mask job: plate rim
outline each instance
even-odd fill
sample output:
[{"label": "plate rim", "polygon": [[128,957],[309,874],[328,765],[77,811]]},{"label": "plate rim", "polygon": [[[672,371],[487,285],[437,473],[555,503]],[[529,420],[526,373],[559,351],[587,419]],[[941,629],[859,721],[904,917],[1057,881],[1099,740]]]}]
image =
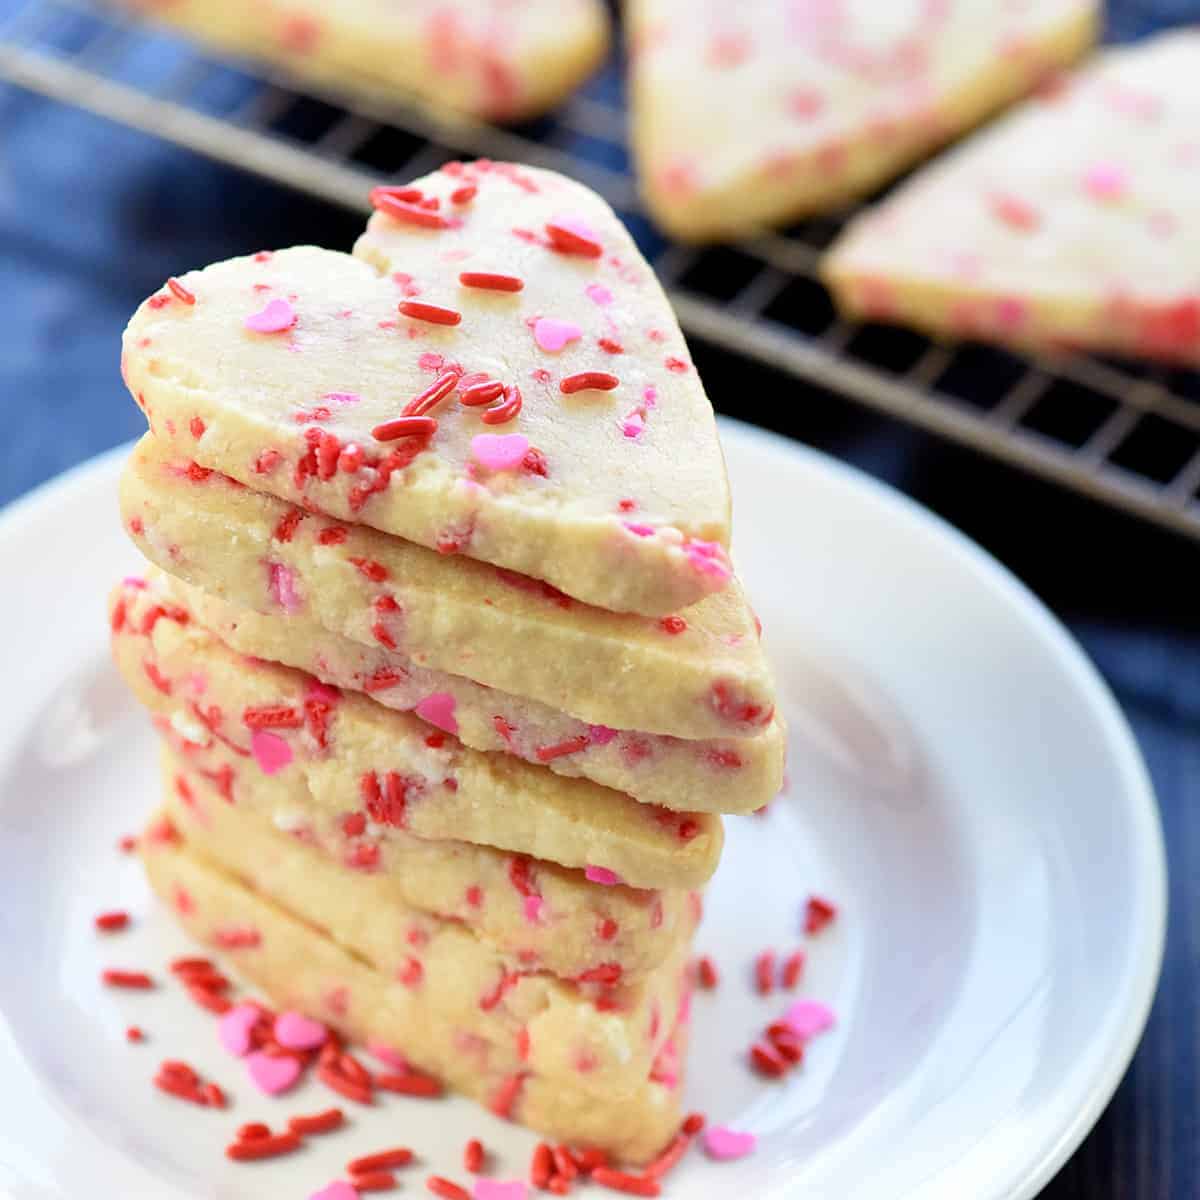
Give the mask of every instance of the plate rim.
[{"label": "plate rim", "polygon": [[[1055,1123],[1030,1156],[1003,1183],[1002,1194],[1010,1200],[1032,1200],[1060,1170],[1098,1121],[1128,1070],[1145,1031],[1157,990],[1165,954],[1168,910],[1168,868],[1160,812],[1151,777],[1136,738],[1109,685],[1073,635],[1036,594],[1007,567],[942,516],[869,473],[800,442],[723,415],[717,419],[721,437],[779,456],[791,456],[842,486],[868,493],[873,501],[891,508],[912,527],[939,539],[962,567],[998,591],[1052,646],[1082,694],[1093,700],[1104,736],[1117,760],[1131,826],[1130,859],[1141,885],[1134,917],[1133,955],[1128,959],[1131,976],[1121,1008],[1124,1015],[1091,1077],[1082,1081],[1084,1097],[1069,1121]],[[92,456],[54,476],[0,507],[0,553],[7,535],[42,510],[70,503],[73,494],[89,487],[132,450],[137,438]]]}]

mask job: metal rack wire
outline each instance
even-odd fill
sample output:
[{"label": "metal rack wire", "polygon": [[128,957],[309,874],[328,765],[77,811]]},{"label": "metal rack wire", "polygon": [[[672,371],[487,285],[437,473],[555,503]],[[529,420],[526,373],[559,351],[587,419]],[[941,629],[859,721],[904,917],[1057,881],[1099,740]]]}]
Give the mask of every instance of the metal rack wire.
[{"label": "metal rack wire", "polygon": [[684,329],[696,337],[974,448],[1200,540],[1200,373],[1080,356],[1033,360],[984,346],[936,344],[912,332],[846,322],[838,318],[816,276],[818,258],[852,210],[726,247],[696,248],[664,242],[642,214],[627,164],[618,72],[612,68],[552,117],[512,132],[395,103],[327,94],[258,67],[241,71],[144,25],[78,0],[26,0],[0,28],[0,79],[85,109],[352,209],[365,211],[371,185],[421,174],[461,154],[522,160],[566,171],[601,192],[627,220],[669,292]]}]

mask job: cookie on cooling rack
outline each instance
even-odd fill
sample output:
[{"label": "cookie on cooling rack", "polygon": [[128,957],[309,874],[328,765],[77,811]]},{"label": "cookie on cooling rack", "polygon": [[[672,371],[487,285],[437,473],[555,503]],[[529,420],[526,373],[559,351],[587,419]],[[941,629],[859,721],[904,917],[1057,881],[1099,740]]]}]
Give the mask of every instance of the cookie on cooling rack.
[{"label": "cookie on cooling rack", "polygon": [[1133,48],[1113,50],[929,168],[852,223],[824,260],[823,273],[846,314],[913,325],[937,334],[985,339],[1025,347],[1084,348],[1200,364],[1200,277],[1196,274],[1197,209],[1200,204],[1200,109],[1200,32],[1166,34]]},{"label": "cookie on cooling rack", "polygon": [[573,91],[605,58],[609,44],[609,22],[602,0],[528,0],[518,5],[499,0],[413,0],[400,4],[379,0],[343,0],[333,5],[315,0],[273,0],[269,3],[249,3],[244,0],[124,0],[125,6],[182,31],[219,50],[282,65],[296,75],[340,90],[407,99],[493,121],[516,121],[544,113]]},{"label": "cookie on cooling rack", "polygon": [[937,147],[1032,89],[1053,69],[1072,62],[1094,41],[1097,22],[1097,0],[1040,0],[1035,4],[998,4],[991,0],[909,0],[854,6],[817,0],[785,5],[769,0],[749,0],[737,5],[687,0],[632,0],[627,7],[631,66],[632,142],[646,202],[660,225],[676,236],[692,240],[720,239],[826,210],[873,189]]}]

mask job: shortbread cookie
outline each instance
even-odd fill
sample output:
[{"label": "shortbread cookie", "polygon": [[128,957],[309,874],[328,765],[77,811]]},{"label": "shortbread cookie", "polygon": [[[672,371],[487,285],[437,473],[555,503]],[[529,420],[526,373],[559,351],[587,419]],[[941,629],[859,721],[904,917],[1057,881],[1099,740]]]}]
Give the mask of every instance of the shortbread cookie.
[{"label": "shortbread cookie", "polygon": [[519,4],[498,0],[340,0],[335,4],[304,0],[122,0],[126,5],[222,51],[280,65],[297,76],[349,93],[364,92],[380,99],[415,99],[437,110],[449,109],[495,121],[512,121],[536,115],[558,104],[602,62],[608,50],[609,22],[600,0],[524,0]]},{"label": "shortbread cookie", "polygon": [[[627,7],[631,68],[631,138],[645,198],[658,223],[677,236],[696,240],[728,237],[828,209],[871,190],[996,110],[1032,90],[1051,70],[1075,60],[1096,39],[1097,0],[1039,0],[1035,3],[999,3],[995,0],[888,0],[781,4],[773,0],[747,0],[735,5],[706,0],[633,0]],[[940,211],[928,223],[938,227],[947,214]]]},{"label": "shortbread cookie", "polygon": [[[679,1007],[680,1020],[646,1075],[598,1090],[590,1086],[586,1048],[644,1041],[649,1030],[632,1030],[619,1012],[604,1012],[574,994],[576,989],[546,978],[522,979],[503,996],[506,1021],[492,1020],[477,1008],[468,1014],[456,1001],[468,963],[462,941],[471,935],[448,928],[426,944],[421,976],[406,971],[406,981],[372,967],[318,929],[192,852],[172,824],[159,816],[141,839],[142,854],[152,887],[171,906],[188,932],[225,956],[243,978],[261,987],[277,1008],[294,1008],[323,1020],[354,1040],[391,1046],[413,1064],[497,1112],[561,1141],[603,1147],[619,1158],[640,1162],[653,1156],[678,1127],[682,1050],[687,1018],[686,989]],[[478,978],[467,994],[478,994],[486,981]]]},{"label": "shortbread cookie", "polygon": [[663,620],[615,613],[580,605],[535,581],[462,558],[449,559],[396,538],[320,516],[241,487],[170,452],[157,437],[140,441],[121,480],[121,507],[126,528],[147,557],[167,571],[219,597],[263,613],[299,617],[367,646],[396,651],[420,666],[457,675],[541,703],[589,724],[699,739],[754,735],[769,727],[774,716],[774,688],[753,616],[736,581],[721,593]]},{"label": "shortbread cookie", "polygon": [[586,978],[597,972],[624,980],[636,979],[661,963],[691,937],[701,903],[700,895],[674,889],[651,891],[590,881],[579,871],[462,841],[431,841],[379,823],[368,833],[366,817],[320,805],[298,779],[284,786],[214,739],[208,746],[191,742],[160,716],[156,721],[169,747],[172,784],[166,803],[173,818],[187,827],[199,823],[198,840],[236,838],[241,815],[255,828],[275,831],[310,848],[366,880],[359,891],[373,895],[381,912],[395,904],[428,918],[454,920],[527,971],[548,971],[564,979]]},{"label": "shortbread cookie", "polygon": [[465,555],[545,581],[578,599],[608,609],[661,617],[728,584],[729,495],[714,416],[663,291],[614,213],[596,194],[558,175],[529,168],[482,163],[448,168],[384,196],[353,257],[310,246],[223,262],[180,277],[138,308],[124,335],[123,376],[154,430],[191,459],[251,487],[449,554]]},{"label": "shortbread cookie", "polygon": [[386,707],[410,712],[451,729],[463,744],[479,750],[509,753],[567,776],[582,777],[630,794],[642,802],[691,811],[745,812],[760,808],[776,795],[782,782],[783,730],[778,719],[754,738],[689,741],[672,737],[590,725],[537,703],[477,684],[462,677],[421,667],[397,652],[352,641],[297,615],[266,615],[226,602],[152,567],[147,576],[154,589],[183,605],[198,621],[239,653],[296,667],[335,687],[364,692]]},{"label": "shortbread cookie", "polygon": [[1200,364],[1200,277],[1195,264],[1200,242],[1200,86],[1200,32],[1167,34],[1131,48],[1114,50],[913,178],[891,197],[853,222],[827,257],[822,271],[846,314],[913,325],[936,334],[993,340],[1023,347],[1086,348]]},{"label": "shortbread cookie", "polygon": [[276,784],[282,796],[311,794],[330,813],[364,819],[364,856],[373,857],[372,843],[389,825],[426,839],[470,841],[584,870],[610,872],[634,888],[693,888],[705,883],[716,868],[724,838],[718,816],[670,812],[583,780],[564,778],[505,754],[487,754],[465,748],[454,737],[354,692],[339,693],[300,671],[236,654],[179,608],[164,605],[136,581],[127,581],[114,592],[111,607],[114,658],[126,682],[149,711],[166,716],[182,736],[200,747],[219,740]]},{"label": "shortbread cookie", "polygon": [[[380,877],[348,871],[315,849],[229,804],[193,776],[191,805],[177,803],[179,772],[166,763],[165,785],[175,798],[166,810],[190,851],[247,884],[257,894],[325,933],[386,976],[422,992],[425,1002],[437,1008],[443,1019],[467,1028],[508,1051],[513,1070],[523,1061],[537,1074],[570,1074],[579,1060],[588,1065],[581,1086],[590,1092],[610,1088],[623,1092],[644,1078],[665,1042],[686,994],[690,937],[682,938],[654,968],[626,981],[616,962],[600,960],[583,979],[565,980],[504,953],[456,921],[432,917],[379,888]],[[611,1013],[622,1027],[618,1037],[610,1037]],[[529,1049],[524,1061],[514,1051],[527,1037]]]}]

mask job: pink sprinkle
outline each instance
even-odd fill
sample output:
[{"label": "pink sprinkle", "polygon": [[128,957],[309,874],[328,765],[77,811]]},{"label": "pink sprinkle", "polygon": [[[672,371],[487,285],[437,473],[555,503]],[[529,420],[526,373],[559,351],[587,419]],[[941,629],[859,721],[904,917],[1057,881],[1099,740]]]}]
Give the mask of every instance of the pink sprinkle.
[{"label": "pink sprinkle", "polygon": [[306,689],[305,698],[332,704],[336,703],[340,698],[340,692],[335,688],[312,679]]},{"label": "pink sprinkle", "polygon": [[378,1060],[400,1072],[406,1072],[409,1067],[408,1060],[399,1052],[387,1044],[370,1039],[367,1043],[368,1052]]},{"label": "pink sprinkle", "polygon": [[359,1200],[359,1192],[350,1184],[341,1180],[337,1180],[310,1196],[308,1200]]},{"label": "pink sprinkle", "polygon": [[684,552],[690,563],[697,572],[710,575],[722,581],[728,580],[733,573],[724,549],[717,543],[693,539],[685,545]]},{"label": "pink sprinkle", "polygon": [[218,1024],[218,1037],[223,1047],[230,1053],[238,1057],[243,1057],[248,1054],[251,1048],[251,1030],[260,1017],[260,1011],[255,1005],[241,1004],[232,1008],[222,1016]]},{"label": "pink sprinkle", "polygon": [[1024,324],[1028,314],[1028,307],[1025,301],[1016,297],[1004,297],[997,302],[996,313],[997,323],[1002,327],[1009,330],[1014,330],[1019,328]]},{"label": "pink sprinkle", "polygon": [[255,730],[252,736],[251,745],[253,755],[263,773],[269,776],[275,774],[293,761],[293,752],[290,746],[283,738],[264,730]]},{"label": "pink sprinkle", "polygon": [[298,1059],[289,1055],[283,1056],[273,1056],[261,1051],[256,1051],[248,1056],[246,1060],[249,1075],[252,1081],[260,1090],[269,1095],[274,1095],[286,1091],[296,1084],[301,1074],[301,1064]]},{"label": "pink sprinkle", "polygon": [[318,1048],[324,1044],[328,1036],[328,1031],[322,1023],[310,1019],[297,1011],[286,1011],[277,1017],[273,1030],[276,1041],[282,1046],[288,1049],[305,1050]]},{"label": "pink sprinkle", "polygon": [[612,303],[613,299],[613,294],[608,288],[598,283],[591,283],[585,289],[585,293],[593,302],[599,306],[606,306]]},{"label": "pink sprinkle", "polygon": [[603,746],[610,744],[617,735],[617,731],[609,727],[602,725],[589,725],[589,736],[592,744]]},{"label": "pink sprinkle", "polygon": [[528,1200],[528,1187],[524,1181],[518,1180],[505,1182],[481,1178],[477,1178],[474,1183],[473,1200]]},{"label": "pink sprinkle", "polygon": [[637,439],[644,432],[646,425],[645,417],[640,410],[634,410],[623,419],[621,427],[623,435],[630,439]]},{"label": "pink sprinkle", "polygon": [[588,864],[585,868],[585,876],[589,881],[606,886],[614,886],[623,883],[622,877],[610,869]]},{"label": "pink sprinkle", "polygon": [[643,393],[643,400],[647,409],[653,409],[657,404],[658,393],[657,388],[653,385],[647,385]]},{"label": "pink sprinkle", "polygon": [[127,576],[122,581],[122,585],[131,588],[138,590],[143,590],[147,588],[147,583],[144,578],[133,576]]},{"label": "pink sprinkle", "polygon": [[291,304],[285,299],[272,299],[261,311],[246,318],[244,322],[245,327],[255,332],[266,334],[283,332],[291,328],[296,322],[297,316]]},{"label": "pink sprinkle", "polygon": [[569,343],[579,339],[582,335],[582,329],[576,323],[543,316],[534,322],[534,338],[540,348],[547,352],[559,352]]},{"label": "pink sprinkle", "polygon": [[704,1133],[705,1149],[710,1157],[722,1161],[739,1159],[752,1153],[756,1149],[757,1139],[753,1133],[736,1131],[724,1126],[711,1126]]},{"label": "pink sprinkle", "polygon": [[536,895],[528,895],[524,897],[524,903],[523,907],[525,919],[530,923],[537,923],[540,918],[543,901],[541,897]]},{"label": "pink sprinkle", "polygon": [[268,590],[272,598],[287,613],[292,614],[300,610],[303,606],[295,581],[295,573],[291,568],[281,563],[271,562],[268,566]]},{"label": "pink sprinkle", "polygon": [[426,352],[421,355],[418,360],[418,367],[423,371],[429,371],[436,372],[441,370],[444,364],[444,356],[440,354],[432,352]]},{"label": "pink sprinkle", "polygon": [[495,435],[491,434],[482,434],[472,437],[471,450],[473,456],[481,465],[490,470],[498,471],[515,469],[519,467],[529,449],[528,439],[522,435],[516,434]]},{"label": "pink sprinkle", "polygon": [[623,522],[624,526],[628,531],[636,536],[645,538],[653,536],[656,531],[653,527],[648,525],[629,522]]},{"label": "pink sprinkle", "polygon": [[1128,175],[1124,168],[1114,163],[1104,162],[1092,165],[1085,173],[1083,182],[1085,189],[1093,199],[1104,202],[1119,200],[1125,193],[1128,186]]},{"label": "pink sprinkle", "polygon": [[429,723],[453,735],[458,734],[458,725],[455,714],[456,704],[455,696],[448,693],[433,693],[420,701],[415,708],[416,714]]},{"label": "pink sprinkle", "polygon": [[599,243],[601,239],[592,227],[582,217],[572,214],[565,214],[554,217],[551,223],[561,227],[576,235],[589,241]]},{"label": "pink sprinkle", "polygon": [[809,1039],[832,1028],[835,1022],[835,1015],[829,1007],[819,1002],[808,1000],[800,1000],[792,1004],[784,1015],[783,1020],[796,1035],[803,1039]]},{"label": "pink sprinkle", "polygon": [[333,392],[322,395],[322,399],[337,405],[346,406],[356,404],[361,401],[361,395],[354,393]]}]

